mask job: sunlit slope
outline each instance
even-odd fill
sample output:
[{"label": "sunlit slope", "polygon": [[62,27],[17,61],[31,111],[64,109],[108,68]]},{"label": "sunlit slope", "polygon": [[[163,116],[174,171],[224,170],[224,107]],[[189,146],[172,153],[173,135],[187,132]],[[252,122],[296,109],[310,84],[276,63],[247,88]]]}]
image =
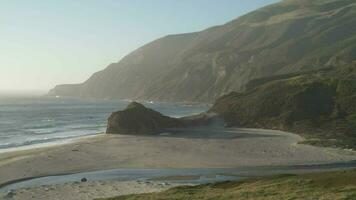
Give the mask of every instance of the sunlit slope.
[{"label": "sunlit slope", "polygon": [[356,2],[352,0],[288,0],[262,8],[221,26],[213,27],[201,32],[167,36],[146,45],[133,52],[117,63],[112,64],[102,71],[96,73],[83,84],[58,86],[49,93],[53,95],[75,96],[95,98],[118,98],[145,99],[167,101],[200,101],[211,102],[220,96],[232,91],[242,91],[250,80],[274,75],[313,70],[333,65],[336,58],[341,62],[350,62],[356,59]]}]

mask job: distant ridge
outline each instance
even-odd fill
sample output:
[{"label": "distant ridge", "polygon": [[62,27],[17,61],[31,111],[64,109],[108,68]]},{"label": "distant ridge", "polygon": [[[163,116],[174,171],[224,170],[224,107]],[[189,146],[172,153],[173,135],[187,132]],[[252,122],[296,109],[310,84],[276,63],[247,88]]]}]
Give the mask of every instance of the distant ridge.
[{"label": "distant ridge", "polygon": [[232,91],[243,91],[247,83],[253,80],[273,76],[315,70],[326,67],[336,67],[341,63],[349,63],[356,59],[356,2],[352,0],[286,0],[257,10],[221,26],[216,26],[200,32],[174,35],[167,36],[152,42],[136,50],[117,63],[110,64],[105,70],[96,73],[82,84],[57,86],[48,93],[51,95],[68,96],[88,98],[131,99],[182,102],[211,102],[219,97]]}]

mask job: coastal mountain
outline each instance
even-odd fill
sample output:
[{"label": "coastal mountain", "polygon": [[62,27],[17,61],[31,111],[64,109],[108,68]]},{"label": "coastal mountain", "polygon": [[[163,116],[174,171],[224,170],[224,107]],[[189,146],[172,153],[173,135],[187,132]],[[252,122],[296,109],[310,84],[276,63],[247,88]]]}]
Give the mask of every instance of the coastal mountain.
[{"label": "coastal mountain", "polygon": [[347,148],[356,148],[356,137],[355,133],[356,127],[356,61],[352,63],[323,69],[307,73],[303,73],[286,76],[277,76],[257,81],[253,87],[243,92],[233,92],[218,99],[208,112],[193,116],[180,118],[172,118],[161,114],[136,102],[130,103],[124,111],[115,112],[108,118],[107,134],[150,135],[157,135],[171,128],[179,128],[205,126],[224,119],[226,126],[272,129],[283,130],[300,134],[306,139],[303,143],[325,146],[337,146]]},{"label": "coastal mountain", "polygon": [[141,47],[125,57],[117,63],[112,64],[102,71],[96,73],[82,84],[62,85],[57,86],[48,93],[52,95],[67,96],[90,98],[128,99],[152,100],[182,102],[212,102],[219,97],[232,91],[242,92],[251,81],[281,75],[305,72],[306,73],[344,63],[349,63],[356,58],[356,0],[285,0],[278,3],[257,10],[223,25],[210,28],[200,32],[166,36]]},{"label": "coastal mountain", "polygon": [[224,118],[230,126],[239,127],[247,127],[273,129],[284,130],[300,134],[307,139],[305,143],[326,146],[341,146],[345,148],[356,148],[356,72],[356,61],[354,63],[327,69],[287,77],[283,76],[277,76],[266,81],[262,81],[253,88],[241,93],[233,92],[218,99],[213,106],[210,111],[217,113]]}]

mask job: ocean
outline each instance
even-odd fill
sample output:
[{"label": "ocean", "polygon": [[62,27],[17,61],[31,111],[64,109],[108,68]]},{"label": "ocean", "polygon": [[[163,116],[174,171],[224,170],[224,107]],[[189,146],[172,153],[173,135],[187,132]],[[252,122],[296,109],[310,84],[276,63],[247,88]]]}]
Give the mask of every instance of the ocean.
[{"label": "ocean", "polygon": [[[43,144],[57,142],[61,142],[80,137],[92,135],[105,132],[107,120],[111,113],[119,110],[123,110],[129,103],[128,101],[90,100],[63,98],[59,98],[42,96],[0,96],[0,150],[18,147],[25,147],[33,145]],[[171,117],[179,117],[186,116],[203,112],[209,108],[205,105],[181,105],[169,103],[162,103],[146,102],[145,105]]]}]

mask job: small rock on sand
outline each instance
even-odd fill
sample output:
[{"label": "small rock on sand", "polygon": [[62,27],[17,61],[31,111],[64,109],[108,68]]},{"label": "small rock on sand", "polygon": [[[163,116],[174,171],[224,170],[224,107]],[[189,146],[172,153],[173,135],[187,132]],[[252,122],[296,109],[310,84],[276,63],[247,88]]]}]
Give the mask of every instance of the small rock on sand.
[{"label": "small rock on sand", "polygon": [[5,196],[5,198],[12,198],[17,194],[12,190],[10,190]]}]

